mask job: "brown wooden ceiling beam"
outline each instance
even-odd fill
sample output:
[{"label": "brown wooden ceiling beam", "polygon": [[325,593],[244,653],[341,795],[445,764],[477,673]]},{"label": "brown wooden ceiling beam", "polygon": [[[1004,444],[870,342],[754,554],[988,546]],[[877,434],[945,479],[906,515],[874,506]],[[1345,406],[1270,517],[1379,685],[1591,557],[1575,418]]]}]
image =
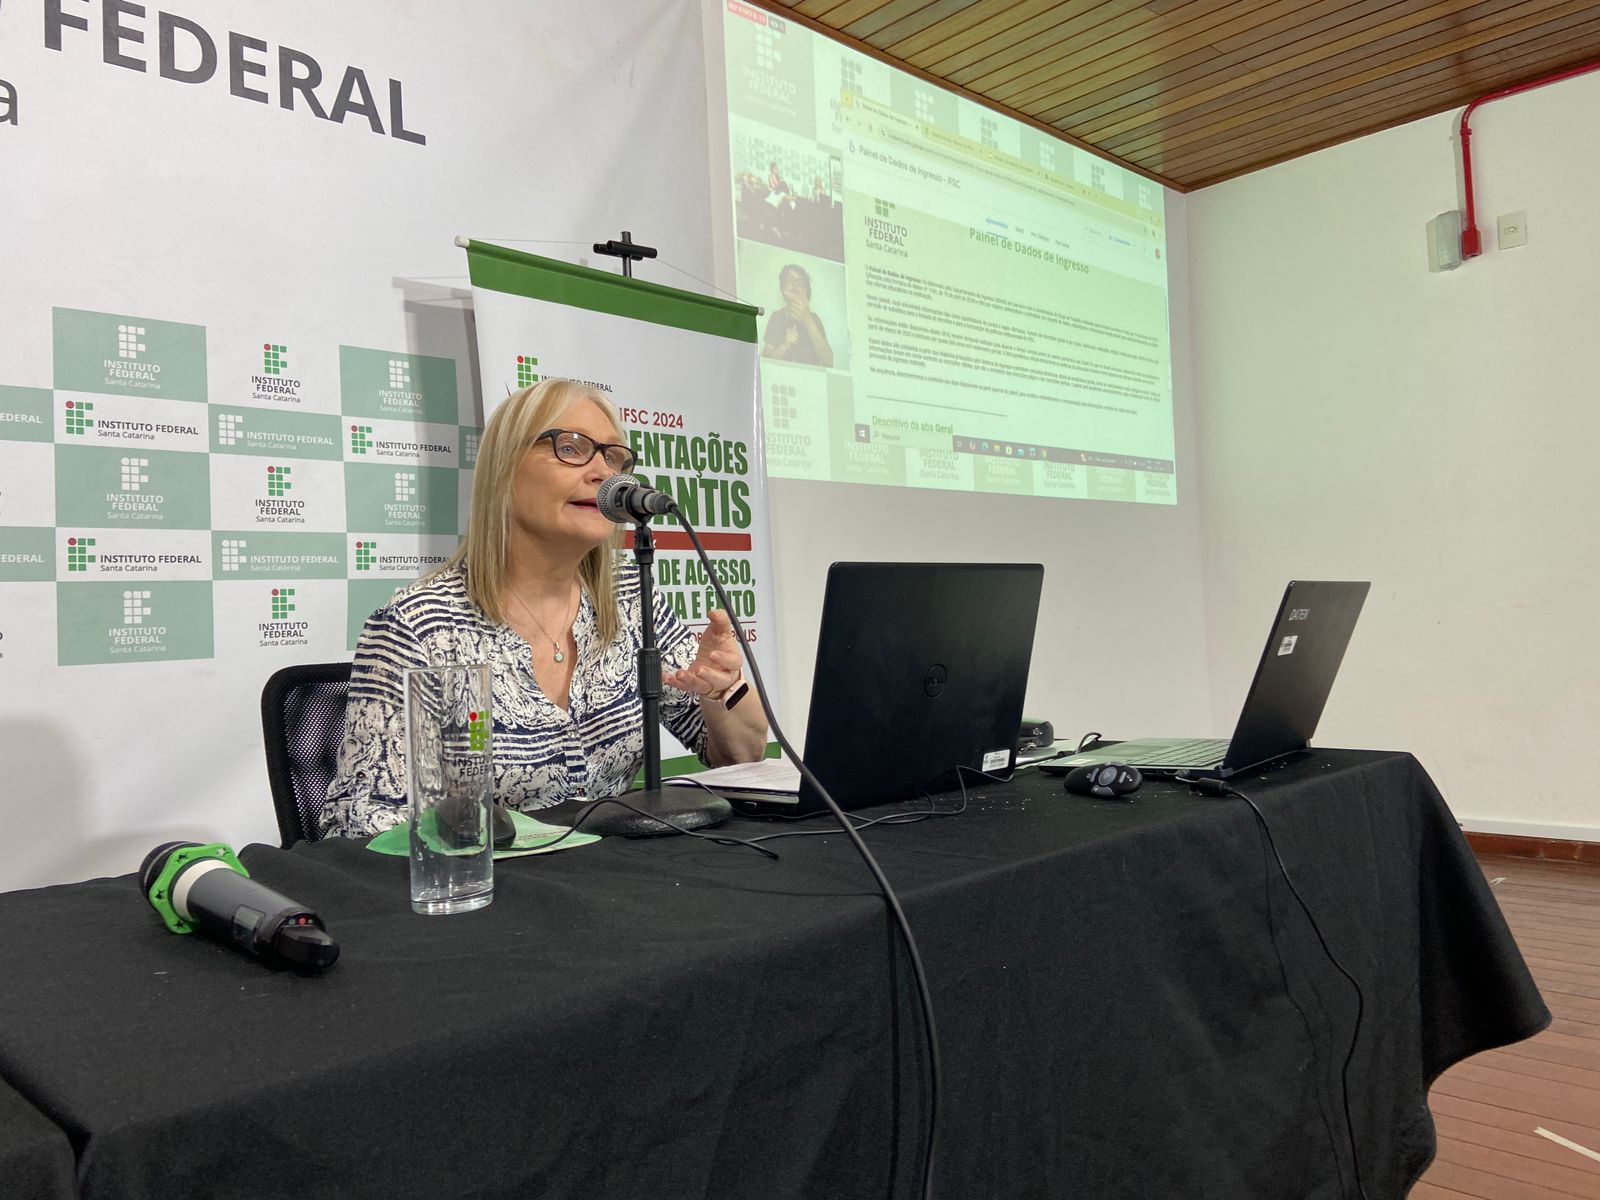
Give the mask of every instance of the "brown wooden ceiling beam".
[{"label": "brown wooden ceiling beam", "polygon": [[972,45],[959,53],[940,57],[929,69],[956,82],[967,74],[976,74],[1027,55],[1038,45],[1059,43],[1079,39],[1093,41],[1103,36],[1108,29],[1120,29],[1143,18],[1141,0],[1109,0],[1091,8],[1075,12],[1064,10],[1058,5],[1043,5],[1037,13],[1025,16],[1033,6],[1019,5],[1012,15],[1017,20],[984,41]]},{"label": "brown wooden ceiling beam", "polygon": [[1531,54],[1544,56],[1542,62],[1536,61],[1532,65],[1545,68],[1531,72],[1529,79],[1564,70],[1580,61],[1600,58],[1600,37],[1590,31],[1600,26],[1600,8],[1591,7],[1590,11],[1569,14],[1530,31],[1519,33],[1486,46],[1489,58],[1505,62],[1518,61],[1526,67]]},{"label": "brown wooden ceiling beam", "polygon": [[[1054,24],[974,59],[966,65],[948,72],[951,78],[968,86],[982,86],[988,94],[1039,68],[1042,64],[1059,63],[1065,56],[1110,53],[1104,47],[1147,30],[1153,18],[1142,4],[1130,3],[1114,6],[1103,6],[1094,13],[1105,18],[1091,25],[1086,13],[1076,21]],[[1228,2],[1224,0],[1194,0],[1209,9]]]},{"label": "brown wooden ceiling beam", "polygon": [[1058,7],[1058,0],[978,0],[966,9],[898,42],[885,44],[883,48],[897,58],[932,70],[940,57],[959,54],[1003,31],[1040,13]]},{"label": "brown wooden ceiling beam", "polygon": [[879,27],[863,39],[898,58],[903,57],[891,47],[940,23],[971,12],[975,6],[972,0],[912,0],[912,11],[906,15]]},{"label": "brown wooden ceiling beam", "polygon": [[[1213,123],[1220,112],[1231,115],[1267,104],[1290,92],[1299,92],[1368,70],[1450,42],[1462,29],[1461,23],[1439,18],[1424,25],[1371,40],[1335,55],[1303,63],[1292,69],[1281,69],[1270,60],[1252,68],[1266,79],[1199,104],[1188,103],[1186,98],[1175,98],[1167,105],[1158,126],[1149,125],[1119,134],[1110,133],[1110,124],[1096,126],[1095,140],[1107,144],[1130,145],[1153,133],[1170,142],[1175,133],[1190,127],[1201,128]],[[1520,10],[1527,0],[1488,0],[1478,8]],[[1493,26],[1491,15],[1485,11],[1480,17]]]},{"label": "brown wooden ceiling beam", "polygon": [[[1202,91],[1177,103],[1173,112],[1196,107],[1209,101],[1233,96],[1248,87],[1270,80],[1271,76],[1322,62],[1349,51],[1361,52],[1375,41],[1404,34],[1439,18],[1451,19],[1463,7],[1458,0],[1408,11],[1370,30],[1348,34],[1279,62],[1271,74],[1255,71],[1241,73],[1239,78]],[[1558,14],[1561,10],[1584,6],[1584,0],[1522,0],[1516,9],[1528,14],[1520,18],[1503,16],[1497,12],[1463,22],[1457,27],[1466,35],[1452,40],[1466,46],[1510,32],[1513,27],[1526,27],[1546,19],[1545,13]],[[1119,135],[1149,123],[1140,118],[1130,118],[1127,122],[1106,128],[1102,132],[1108,143]]]},{"label": "brown wooden ceiling beam", "polygon": [[[1461,27],[1445,21],[1433,21],[1426,26],[1378,39],[1328,58],[1306,63],[1293,70],[1275,71],[1264,66],[1255,72],[1265,77],[1264,81],[1196,106],[1168,108],[1157,126],[1134,129],[1120,135],[1109,133],[1109,126],[1099,126],[1092,135],[1097,143],[1118,147],[1119,154],[1158,140],[1171,148],[1177,139],[1196,131],[1209,131],[1222,119],[1236,119],[1242,115],[1271,111],[1271,106],[1287,97],[1305,94],[1313,89],[1364,74],[1370,76],[1373,70],[1409,57],[1416,61],[1434,61],[1438,56],[1424,60],[1416,58],[1432,47],[1447,45]],[[1525,0],[1490,0],[1497,5],[1513,8]]]},{"label": "brown wooden ceiling beam", "polygon": [[1573,31],[1577,36],[1554,35],[1549,44],[1529,48],[1525,54],[1503,62],[1488,58],[1466,79],[1442,69],[1386,96],[1380,108],[1361,97],[1306,114],[1294,121],[1233,144],[1220,143],[1178,158],[1151,157],[1181,179],[1204,180],[1241,173],[1238,167],[1251,161],[1282,161],[1359,136],[1460,107],[1477,96],[1545,73],[1551,62],[1550,51],[1566,44],[1575,47],[1568,66],[1593,60],[1600,51],[1600,19],[1591,18],[1584,27]]},{"label": "brown wooden ceiling beam", "polygon": [[[1542,16],[1521,21],[1510,20],[1442,42],[1436,40],[1409,54],[1391,54],[1366,70],[1332,73],[1322,82],[1295,91],[1292,96],[1254,105],[1240,104],[1230,105],[1230,115],[1212,121],[1196,123],[1185,132],[1168,130],[1158,139],[1170,159],[1173,150],[1314,100],[1325,100],[1365,84],[1382,80],[1433,63],[1453,64],[1471,61],[1473,50],[1526,29],[1535,29],[1547,19]],[[1121,156],[1142,162],[1144,154],[1134,155],[1122,141],[1107,138],[1103,144]],[[1593,5],[1572,0],[1562,7],[1568,11],[1562,15],[1593,12]]]},{"label": "brown wooden ceiling beam", "polygon": [[[1183,57],[1149,64],[1136,73],[1117,77],[1078,78],[1066,84],[1048,100],[1030,108],[1033,115],[1061,127],[1115,119],[1146,110],[1166,100],[1215,83],[1251,56],[1243,51],[1222,52],[1216,45],[1203,39]],[[1354,5],[1345,0],[1321,0],[1310,9],[1313,13],[1326,7],[1342,14],[1354,9],[1386,7],[1393,0],[1362,0]],[[1309,17],[1307,25],[1318,25],[1316,16]],[[1279,33],[1275,37],[1293,36]]]},{"label": "brown wooden ceiling beam", "polygon": [[[1484,44],[1468,52],[1440,56],[1368,79],[1324,98],[1305,99],[1309,89],[1296,89],[1271,99],[1295,102],[1289,109],[1277,104],[1256,105],[1257,120],[1235,127],[1243,130],[1275,115],[1293,113],[1308,106],[1342,102],[1351,95],[1382,95],[1387,88],[1399,89],[1413,79],[1437,72],[1454,75],[1468,88],[1484,69],[1493,69],[1496,55],[1501,52],[1527,63],[1530,51],[1537,58],[1564,57],[1579,45],[1583,29],[1597,17],[1592,7]],[[1215,135],[1219,121],[1199,122],[1187,127],[1174,126],[1146,142],[1150,145],[1160,144],[1168,153],[1194,139],[1196,130],[1208,137]],[[1233,115],[1243,114],[1247,106],[1240,104]],[[1130,150],[1119,148],[1120,153],[1132,155]]]},{"label": "brown wooden ceiling beam", "polygon": [[1108,29],[1105,37],[1085,41],[1063,54],[1046,47],[1002,71],[953,73],[952,77],[1014,107],[1031,103],[1074,78],[1098,78],[1127,72],[1128,64],[1158,61],[1179,57],[1195,44],[1208,41],[1207,32],[1229,23],[1241,2],[1256,7],[1296,3],[1294,0],[1195,0],[1190,5],[1158,18],[1143,16],[1122,23],[1114,32]]},{"label": "brown wooden ceiling beam", "polygon": [[1208,44],[1188,57],[1197,63],[1191,67],[1186,60],[1177,60],[1171,65],[1177,69],[1164,76],[1160,67],[1149,69],[1137,76],[1105,83],[1077,82],[1060,92],[1055,107],[1032,113],[1050,124],[1072,129],[1098,129],[1136,113],[1145,112],[1213,85],[1248,62],[1259,69],[1274,58],[1291,56],[1295,42],[1318,38],[1332,29],[1390,7],[1394,0],[1323,0],[1307,7],[1303,24],[1273,31],[1252,49],[1236,47],[1237,39],[1228,39],[1235,48],[1224,50],[1220,44]]},{"label": "brown wooden ceiling beam", "polygon": [[[1208,45],[1201,45],[1182,58],[1150,68],[1121,80],[1101,84],[1072,100],[1034,108],[1029,114],[1061,127],[1090,123],[1098,116],[1104,118],[1154,106],[1175,90],[1200,79],[1207,79],[1235,65]],[[1056,114],[1048,119],[1045,112]]]},{"label": "brown wooden ceiling beam", "polygon": [[1271,118],[1250,129],[1234,130],[1211,141],[1186,147],[1174,153],[1163,147],[1158,154],[1163,162],[1172,162],[1191,174],[1210,172],[1245,155],[1273,154],[1288,146],[1320,143],[1333,131],[1376,120],[1389,128],[1405,114],[1430,107],[1437,112],[1449,107],[1453,97],[1492,87],[1496,72],[1488,70],[1474,76],[1464,89],[1463,80],[1445,65],[1436,64],[1429,71],[1400,86],[1386,83],[1369,86],[1332,105],[1320,100]]},{"label": "brown wooden ceiling beam", "polygon": [[[1028,76],[1028,86],[1019,90],[1014,84],[992,90],[996,97],[1019,107],[1055,103],[1054,97],[1075,86],[1100,85],[1137,72],[1145,67],[1179,58],[1196,46],[1214,47],[1216,35],[1303,7],[1303,0],[1254,0],[1255,7],[1240,14],[1237,5],[1223,5],[1215,9],[1189,6],[1174,14],[1171,25],[1153,29],[1147,39],[1116,39],[1118,44],[1092,48],[1094,52],[1048,62]],[[976,84],[990,90],[986,81]]]},{"label": "brown wooden ceiling beam", "polygon": [[840,7],[849,0],[801,0],[797,3],[792,0],[774,0],[775,3],[789,7],[798,14],[818,20],[825,20],[829,14]]},{"label": "brown wooden ceiling beam", "polygon": [[896,0],[843,0],[845,1],[829,11],[823,19],[825,23],[844,32],[851,32],[851,36],[860,36],[850,31],[851,27],[866,21],[886,7],[896,2]]},{"label": "brown wooden ceiling beam", "polygon": [[[1387,129],[1423,116],[1466,105],[1476,96],[1544,74],[1551,61],[1551,52],[1568,43],[1554,40],[1548,45],[1531,48],[1524,56],[1503,62],[1492,58],[1483,60],[1479,69],[1464,77],[1442,70],[1384,95],[1381,106],[1357,100],[1329,107],[1320,117],[1314,112],[1233,146],[1217,145],[1208,152],[1196,152],[1183,158],[1181,169],[1189,175],[1212,173],[1243,158],[1276,151],[1296,141],[1302,145],[1326,140],[1321,131],[1380,120]],[[1578,41],[1567,66],[1593,60],[1600,47],[1600,22],[1592,21],[1585,29],[1577,31],[1588,43],[1587,49]]]}]

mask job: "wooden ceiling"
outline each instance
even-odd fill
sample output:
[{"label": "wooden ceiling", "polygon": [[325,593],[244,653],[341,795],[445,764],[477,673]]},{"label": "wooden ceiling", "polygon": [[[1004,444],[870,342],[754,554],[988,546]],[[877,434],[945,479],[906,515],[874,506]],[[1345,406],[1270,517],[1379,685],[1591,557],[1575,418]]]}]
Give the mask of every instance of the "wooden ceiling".
[{"label": "wooden ceiling", "polygon": [[1600,4],[1535,0],[1145,0],[760,0],[762,6],[1120,161],[1181,191],[1193,190],[1368,133],[1461,106],[1485,92],[1600,59]]}]

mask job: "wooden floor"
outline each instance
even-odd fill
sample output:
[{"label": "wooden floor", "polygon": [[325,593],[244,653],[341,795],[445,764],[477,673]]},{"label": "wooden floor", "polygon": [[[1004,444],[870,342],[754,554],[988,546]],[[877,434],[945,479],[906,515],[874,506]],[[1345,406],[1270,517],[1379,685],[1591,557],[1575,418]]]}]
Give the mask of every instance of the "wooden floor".
[{"label": "wooden floor", "polygon": [[[1483,856],[1480,861],[1554,1018],[1551,1028],[1532,1039],[1473,1057],[1449,1070],[1435,1083],[1430,1097],[1439,1137],[1437,1159],[1409,1195],[1415,1200],[1562,1200],[1569,1197],[1600,1200],[1600,1161],[1582,1151],[1600,1156],[1600,866]],[[1541,1128],[1583,1148],[1575,1149],[1534,1132]]]}]

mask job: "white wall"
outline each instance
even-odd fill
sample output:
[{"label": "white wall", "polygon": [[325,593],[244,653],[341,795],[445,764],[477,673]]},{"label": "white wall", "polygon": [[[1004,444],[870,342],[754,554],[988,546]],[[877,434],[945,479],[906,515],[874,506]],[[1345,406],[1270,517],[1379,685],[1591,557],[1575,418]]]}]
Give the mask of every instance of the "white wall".
[{"label": "white wall", "polygon": [[[1600,234],[1593,217],[1600,167],[1587,132],[1600,112],[1600,77],[1590,76],[1487,105],[1472,120],[1479,212],[1487,252],[1454,272],[1428,274],[1423,229],[1429,217],[1458,206],[1454,112],[1362,139],[1188,196],[1195,375],[1213,705],[1218,713],[1237,711],[1276,595],[1288,577],[1372,579],[1371,593],[1317,739],[1320,744],[1391,747],[1415,752],[1469,829],[1600,839],[1591,756],[1600,704],[1600,637],[1589,601],[1600,579],[1592,494],[1600,421],[1593,380]],[[1529,245],[1498,250],[1495,215],[1526,209]]]}]

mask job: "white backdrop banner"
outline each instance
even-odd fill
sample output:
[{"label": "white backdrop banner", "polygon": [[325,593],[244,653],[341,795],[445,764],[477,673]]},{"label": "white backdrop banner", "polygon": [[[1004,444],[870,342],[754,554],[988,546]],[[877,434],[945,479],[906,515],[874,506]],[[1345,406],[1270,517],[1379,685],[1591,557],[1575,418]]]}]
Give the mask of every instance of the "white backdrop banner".
[{"label": "white backdrop banner", "polygon": [[[287,664],[349,659],[354,633],[373,608],[453,552],[467,508],[483,395],[505,394],[498,375],[480,387],[458,230],[547,237],[550,256],[575,258],[624,227],[661,246],[663,258],[640,268],[654,279],[711,276],[700,0],[612,0],[600,22],[586,5],[465,0],[447,5],[169,0],[160,7],[67,0],[0,6],[0,658],[0,823],[21,833],[0,850],[0,890],[135,870],[150,847],[169,840],[277,841],[261,743],[260,694],[269,675]],[[628,371],[653,381],[653,346],[621,339],[589,359],[588,377]],[[613,380],[615,394],[632,408],[669,409],[655,388]]]},{"label": "white backdrop banner", "polygon": [[[475,241],[468,245],[485,417],[511,392],[551,376],[577,379],[595,386],[615,404],[637,461],[634,473],[642,482],[672,496],[700,536],[753,650],[776,643],[767,498],[760,446],[755,308]],[[701,630],[719,601],[686,535],[671,516],[654,519],[656,587],[691,629]],[[769,690],[777,695],[776,653],[758,658]],[[685,751],[663,730],[664,756]],[[666,762],[667,773],[689,764]]]}]

